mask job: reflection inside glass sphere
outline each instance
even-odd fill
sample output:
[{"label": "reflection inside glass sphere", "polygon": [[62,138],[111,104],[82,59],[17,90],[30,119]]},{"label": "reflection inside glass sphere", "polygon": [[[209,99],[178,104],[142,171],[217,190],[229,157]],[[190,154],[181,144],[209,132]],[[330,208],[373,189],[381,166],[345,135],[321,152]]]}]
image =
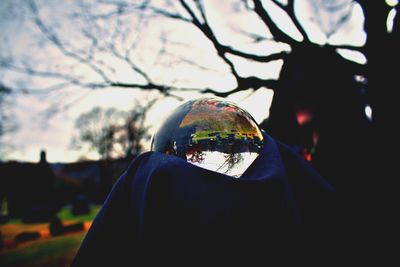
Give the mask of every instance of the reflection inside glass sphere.
[{"label": "reflection inside glass sphere", "polygon": [[186,160],[191,163],[200,167],[238,178],[239,178],[258,156],[260,154],[264,144],[262,132],[257,124],[250,114],[236,105],[223,99],[215,98],[202,98],[188,101],[177,108],[164,122],[153,137],[152,141],[151,150],[177,156]]}]

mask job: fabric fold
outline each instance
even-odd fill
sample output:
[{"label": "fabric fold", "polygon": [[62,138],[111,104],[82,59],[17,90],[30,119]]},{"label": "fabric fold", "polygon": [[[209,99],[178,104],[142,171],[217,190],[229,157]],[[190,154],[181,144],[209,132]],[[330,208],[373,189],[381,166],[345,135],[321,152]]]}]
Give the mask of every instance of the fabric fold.
[{"label": "fabric fold", "polygon": [[239,179],[195,166],[177,157],[156,152],[146,152],[137,157],[118,180],[95,219],[74,260],[72,266],[104,265],[111,264],[116,265],[128,262],[151,261],[153,256],[161,253],[170,259],[176,260],[193,253],[200,253],[204,258],[225,255],[237,250],[243,255],[257,251],[259,255],[271,256],[276,251],[297,247],[303,238],[312,238],[313,228],[319,236],[329,232],[335,215],[335,191],[311,166],[288,147],[278,142],[264,133],[265,143],[262,153]]}]

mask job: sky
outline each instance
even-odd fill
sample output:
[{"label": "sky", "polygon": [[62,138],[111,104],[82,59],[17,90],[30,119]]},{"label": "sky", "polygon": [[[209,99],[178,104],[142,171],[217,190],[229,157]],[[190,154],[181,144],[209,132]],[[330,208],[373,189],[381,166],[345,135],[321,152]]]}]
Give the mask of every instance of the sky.
[{"label": "sky", "polygon": [[[5,159],[38,162],[40,149],[46,149],[49,162],[72,162],[83,156],[95,159],[97,154],[71,149],[71,138],[77,134],[74,124],[79,115],[90,110],[95,106],[114,107],[123,110],[130,110],[137,101],[144,104],[152,99],[161,97],[158,92],[116,88],[93,90],[71,86],[66,90],[53,92],[49,95],[37,94],[18,94],[12,97],[13,104],[9,111],[13,113],[13,119],[18,125],[18,130],[4,137],[4,141],[11,147]],[[198,31],[191,26],[177,21],[154,18],[144,23],[140,19],[140,15],[124,16],[120,24],[103,26],[105,30],[117,27],[127,36],[120,36],[118,45],[129,45],[123,41],[134,40],[132,48],[132,57],[154,80],[186,87],[207,87],[218,88],[222,91],[234,87],[234,80],[225,63],[221,62],[208,40]],[[82,81],[92,81],[99,78],[86,67],[80,66],[73,68],[73,62],[61,55],[60,51],[51,47],[32,21],[30,12],[26,8],[10,9],[11,1],[6,0],[0,3],[0,14],[9,14],[0,18],[0,27],[5,30],[0,33],[1,40],[6,40],[0,47],[0,53],[2,57],[11,53],[16,59],[27,58],[34,62],[34,66],[42,70],[60,70],[79,75]],[[230,45],[260,55],[267,55],[275,51],[290,50],[288,46],[265,41],[257,43],[251,42],[238,32],[247,31],[267,37],[269,33],[263,24],[253,13],[237,12],[238,6],[232,5],[233,1],[204,1],[208,19],[221,43]],[[319,0],[295,1],[298,18],[313,42],[320,44],[350,44],[360,46],[365,43],[366,35],[362,29],[364,19],[359,5],[352,5],[350,19],[341,25],[337,24],[338,19],[322,10],[314,11],[310,2]],[[81,35],[81,30],[89,26],[76,19],[72,25],[69,16],[78,10],[77,1],[37,1],[41,16],[44,22],[54,26],[61,33],[60,37],[70,45],[78,49],[87,45]],[[254,92],[250,90],[231,95],[228,99],[236,103],[250,113],[259,123],[268,117],[270,105],[274,92],[266,87]],[[279,60],[266,64],[247,61],[237,57],[231,56],[239,74],[243,76],[255,75],[260,77],[277,79],[283,62]],[[150,126],[152,134],[167,115],[183,102],[171,97],[164,97],[157,101],[147,114],[146,124]],[[42,88],[54,84],[54,80],[26,76],[14,71],[0,71],[0,79],[6,84],[18,87]],[[98,52],[96,60],[103,61],[115,70],[109,72],[115,80],[126,82],[139,82],[144,78],[134,73],[126,64],[105,53]],[[264,4],[272,13],[279,26],[296,38],[302,38],[278,8],[266,0]],[[364,64],[366,60],[363,54],[344,50],[338,50],[343,57]],[[195,92],[176,92],[184,101],[202,96]],[[99,29],[99,36],[110,37]],[[167,46],[159,38],[164,38],[168,40]],[[339,29],[327,36],[335,26]],[[145,143],[145,149],[149,150],[149,143]],[[160,56],[160,51],[166,51],[165,55]],[[338,2],[348,2],[348,0],[338,0]],[[95,11],[105,11],[107,7]]]}]

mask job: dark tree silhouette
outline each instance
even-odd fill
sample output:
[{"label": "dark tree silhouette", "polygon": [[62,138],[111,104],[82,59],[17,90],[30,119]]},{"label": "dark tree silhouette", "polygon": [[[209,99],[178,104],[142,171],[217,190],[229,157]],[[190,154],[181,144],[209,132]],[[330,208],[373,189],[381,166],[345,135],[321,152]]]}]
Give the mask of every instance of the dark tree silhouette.
[{"label": "dark tree silhouette", "polygon": [[145,106],[141,106],[138,102],[132,111],[124,111],[113,108],[104,109],[100,107],[96,107],[89,111],[80,115],[76,121],[75,125],[79,133],[72,141],[72,146],[76,148],[82,148],[82,146],[87,145],[89,149],[98,153],[101,159],[106,160],[124,157],[130,160],[139,153],[143,151],[143,141],[149,139],[148,127],[144,125],[146,112],[156,100],[154,100]]},{"label": "dark tree silhouette", "polygon": [[[359,0],[358,2],[362,5],[366,18],[365,29],[368,34],[367,42],[364,48],[368,61],[366,68],[368,83],[368,90],[373,112],[373,139],[369,140],[367,146],[372,148],[368,154],[372,156],[374,160],[372,163],[373,168],[368,176],[369,180],[366,181],[364,198],[371,208],[368,212],[372,221],[379,226],[384,225],[379,229],[381,238],[389,239],[397,221],[393,213],[399,200],[394,178],[397,171],[397,157],[393,156],[393,152],[398,146],[398,132],[394,125],[398,118],[399,113],[396,109],[397,101],[396,93],[398,85],[397,66],[399,58],[400,34],[399,7],[398,3],[393,7],[388,7],[384,1],[369,1]],[[397,15],[394,17],[392,29],[388,31],[385,22],[390,12],[394,13],[395,10]],[[374,192],[374,197],[371,197],[371,192]]]},{"label": "dark tree silhouette", "polygon": [[4,136],[9,133],[16,130],[17,128],[16,122],[12,120],[11,114],[9,108],[11,104],[8,98],[9,98],[11,92],[12,92],[11,88],[7,87],[0,82],[0,160],[5,156],[10,148],[10,147],[7,143],[3,141]]},{"label": "dark tree silhouette", "polygon": [[6,95],[10,93],[11,91],[10,89],[1,84],[0,85],[0,137],[4,135],[6,132],[6,125],[5,127],[4,123],[7,119],[4,108],[4,104]]},{"label": "dark tree silhouette", "polygon": [[83,144],[87,144],[91,150],[93,150],[100,155],[101,159],[106,160],[110,159],[120,152],[114,148],[116,141],[116,136],[117,128],[123,126],[121,121],[124,117],[124,113],[113,108],[103,109],[99,107],[96,107],[88,112],[81,114],[77,120],[75,125],[79,132],[79,137],[73,140],[73,145],[78,147]]},{"label": "dark tree silhouette", "polygon": [[[235,61],[230,58],[234,56],[256,62],[266,63],[281,59],[285,60],[297,53],[290,53],[285,50],[269,54],[261,55],[236,48],[222,42],[207,17],[207,11],[201,1],[186,1],[166,2],[160,6],[153,5],[150,0],[133,3],[123,2],[96,2],[92,4],[78,4],[76,10],[72,10],[69,18],[74,18],[81,31],[80,40],[83,44],[74,46],[70,40],[64,39],[63,33],[65,29],[42,15],[40,11],[47,6],[39,6],[32,0],[29,5],[35,25],[40,31],[47,42],[53,45],[54,51],[63,57],[84,67],[93,76],[88,80],[77,74],[71,66],[66,70],[56,70],[49,68],[45,70],[39,70],[26,58],[21,65],[15,57],[2,57],[2,67],[10,70],[44,78],[52,79],[60,82],[43,89],[47,91],[57,90],[71,85],[95,89],[112,87],[133,88],[147,90],[157,90],[168,95],[175,91],[194,90],[205,93],[211,93],[223,97],[239,91],[250,89],[256,90],[261,87],[275,88],[279,85],[275,79],[265,79],[252,75],[245,77],[238,72]],[[219,58],[224,62],[235,80],[235,86],[221,93],[220,88],[204,88],[204,86],[189,88],[179,85],[175,82],[157,81],[147,67],[140,67],[139,60],[133,53],[140,53],[137,48],[140,39],[135,38],[126,44],[120,45],[131,33],[138,29],[134,27],[129,27],[129,20],[123,20],[123,16],[133,15],[137,20],[137,27],[146,26],[153,17],[161,17],[179,21],[185,26],[195,27],[212,45],[215,53],[208,56]],[[247,31],[237,30],[238,37],[245,37],[254,42],[264,42],[266,46],[270,42],[275,42],[289,44],[293,52],[309,47],[320,47],[311,43],[295,14],[294,1],[290,1],[285,5],[278,1],[264,1],[271,2],[288,15],[303,37],[302,42],[283,31],[261,1],[239,1],[230,3],[242,12],[257,16],[266,26],[265,35],[260,35]],[[107,56],[127,65],[140,82],[136,83],[131,83],[120,81],[114,77],[113,73],[118,72],[112,64],[99,59],[100,56]],[[158,52],[162,55],[168,54],[165,46],[173,44],[166,36],[161,35],[159,40],[162,45]],[[200,64],[173,54],[178,59],[178,63],[184,63],[202,68]],[[346,45],[324,45],[328,49],[345,48],[360,50],[362,48]],[[115,20],[113,25],[102,25]],[[357,64],[352,64],[355,69],[360,68]]]},{"label": "dark tree silhouette", "polygon": [[143,105],[137,102],[134,106],[136,107],[127,113],[125,124],[118,130],[123,134],[120,135],[119,142],[123,147],[125,152],[125,157],[128,159],[132,159],[140,153],[144,151],[143,142],[150,139],[149,126],[145,125],[146,116],[149,109],[153,106],[157,99],[154,99]]}]

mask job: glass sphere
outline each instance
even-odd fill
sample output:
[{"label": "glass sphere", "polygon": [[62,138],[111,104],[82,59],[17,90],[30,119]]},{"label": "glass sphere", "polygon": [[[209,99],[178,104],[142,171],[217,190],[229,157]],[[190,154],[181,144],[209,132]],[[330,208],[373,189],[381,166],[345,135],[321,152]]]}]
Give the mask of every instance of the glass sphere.
[{"label": "glass sphere", "polygon": [[191,100],[179,106],[163,123],[153,136],[151,146],[151,150],[177,156],[193,164],[203,168],[225,174],[237,178],[239,178],[258,156],[260,154],[264,144],[262,132],[252,116],[246,111],[240,108],[236,105],[221,98],[211,97]]}]

